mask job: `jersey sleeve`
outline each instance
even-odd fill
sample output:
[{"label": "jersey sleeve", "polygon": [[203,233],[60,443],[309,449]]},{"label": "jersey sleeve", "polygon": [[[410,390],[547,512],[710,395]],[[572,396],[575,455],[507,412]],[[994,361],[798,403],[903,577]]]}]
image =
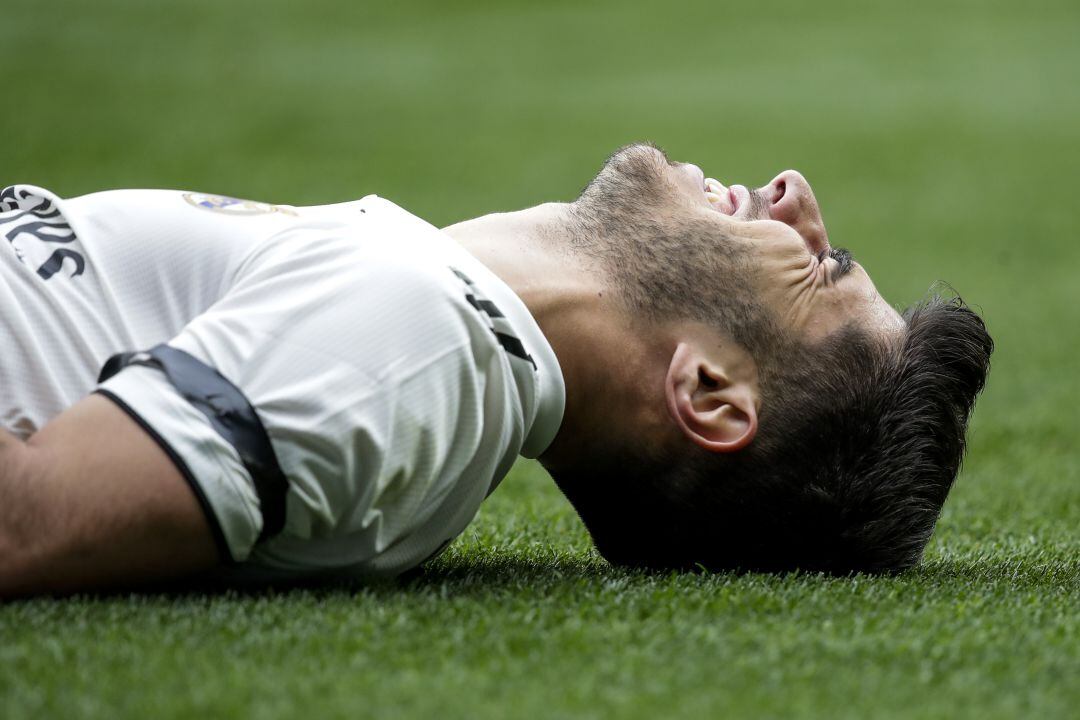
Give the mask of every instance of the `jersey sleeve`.
[{"label": "jersey sleeve", "polygon": [[264,528],[260,501],[251,477],[238,451],[191,402],[184,398],[161,369],[147,364],[136,364],[103,381],[96,391],[114,402],[148,433],[170,458],[187,481],[201,506],[210,526],[220,558],[225,562],[244,561]]}]

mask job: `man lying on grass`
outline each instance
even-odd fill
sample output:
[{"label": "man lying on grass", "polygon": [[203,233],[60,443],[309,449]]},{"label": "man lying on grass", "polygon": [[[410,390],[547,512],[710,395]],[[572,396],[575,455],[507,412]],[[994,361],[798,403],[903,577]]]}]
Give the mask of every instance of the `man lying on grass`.
[{"label": "man lying on grass", "polygon": [[290,207],[173,191],[112,191],[66,200],[33,186],[11,186],[0,195],[0,339],[0,411],[0,595],[69,591],[206,575],[240,579],[396,575],[435,555],[461,532],[519,455],[539,458],[582,517],[602,555],[615,563],[646,567],[891,572],[917,563],[962,460],[968,416],[987,373],[992,343],[980,318],[958,300],[930,298],[899,315],[848,251],[831,247],[811,188],[799,173],[787,170],[762,188],[727,187],[650,145],[632,145],[614,153],[576,201],[471,219],[441,231],[376,195],[329,207]]}]

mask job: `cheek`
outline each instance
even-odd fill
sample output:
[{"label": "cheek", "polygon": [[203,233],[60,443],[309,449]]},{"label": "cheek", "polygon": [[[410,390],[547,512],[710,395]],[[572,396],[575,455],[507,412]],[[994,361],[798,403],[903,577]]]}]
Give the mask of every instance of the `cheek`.
[{"label": "cheek", "polygon": [[762,220],[754,223],[755,227],[751,236],[756,244],[761,248],[763,253],[767,254],[782,262],[803,264],[810,257],[806,243],[803,239],[794,229],[787,225],[773,220]]}]

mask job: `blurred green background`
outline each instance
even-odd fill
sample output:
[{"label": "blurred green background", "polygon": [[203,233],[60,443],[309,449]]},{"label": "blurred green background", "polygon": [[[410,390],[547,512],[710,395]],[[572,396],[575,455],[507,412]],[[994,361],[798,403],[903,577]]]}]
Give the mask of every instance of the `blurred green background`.
[{"label": "blurred green background", "polygon": [[1072,717],[1080,703],[1078,380],[1080,105],[1080,4],[1069,2],[617,2],[139,2],[131,0],[0,2],[0,183],[33,182],[67,196],[114,187],[176,187],[293,204],[329,203],[377,192],[436,224],[575,195],[613,148],[647,138],[725,182],[761,183],[794,166],[813,182],[834,243],[851,247],[892,302],[909,303],[944,279],[984,313],[999,349],[973,424],[969,458],[921,570],[893,579],[648,576],[612,570],[595,557],[576,518],[535,465],[521,465],[450,552],[418,579],[376,588],[304,590],[256,595],[43,600],[0,607],[0,716],[228,716],[651,717],[667,715],[781,717]]}]

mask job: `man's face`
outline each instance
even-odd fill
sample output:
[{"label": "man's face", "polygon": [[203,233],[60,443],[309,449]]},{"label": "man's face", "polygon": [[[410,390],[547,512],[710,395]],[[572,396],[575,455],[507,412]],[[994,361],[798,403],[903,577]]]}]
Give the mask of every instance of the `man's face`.
[{"label": "man's face", "polygon": [[667,215],[675,223],[693,218],[716,225],[718,241],[733,243],[747,252],[754,271],[753,285],[759,300],[780,321],[784,328],[807,341],[817,340],[852,322],[871,332],[890,334],[904,328],[899,314],[880,296],[865,269],[845,250],[831,247],[818,205],[808,182],[797,171],[787,170],[759,189],[750,189],[740,184],[725,185],[708,177],[694,164],[670,161],[662,151],[649,145],[633,145],[614,154],[598,177],[609,187],[632,186],[652,197],[639,199],[647,203],[651,212]]}]

